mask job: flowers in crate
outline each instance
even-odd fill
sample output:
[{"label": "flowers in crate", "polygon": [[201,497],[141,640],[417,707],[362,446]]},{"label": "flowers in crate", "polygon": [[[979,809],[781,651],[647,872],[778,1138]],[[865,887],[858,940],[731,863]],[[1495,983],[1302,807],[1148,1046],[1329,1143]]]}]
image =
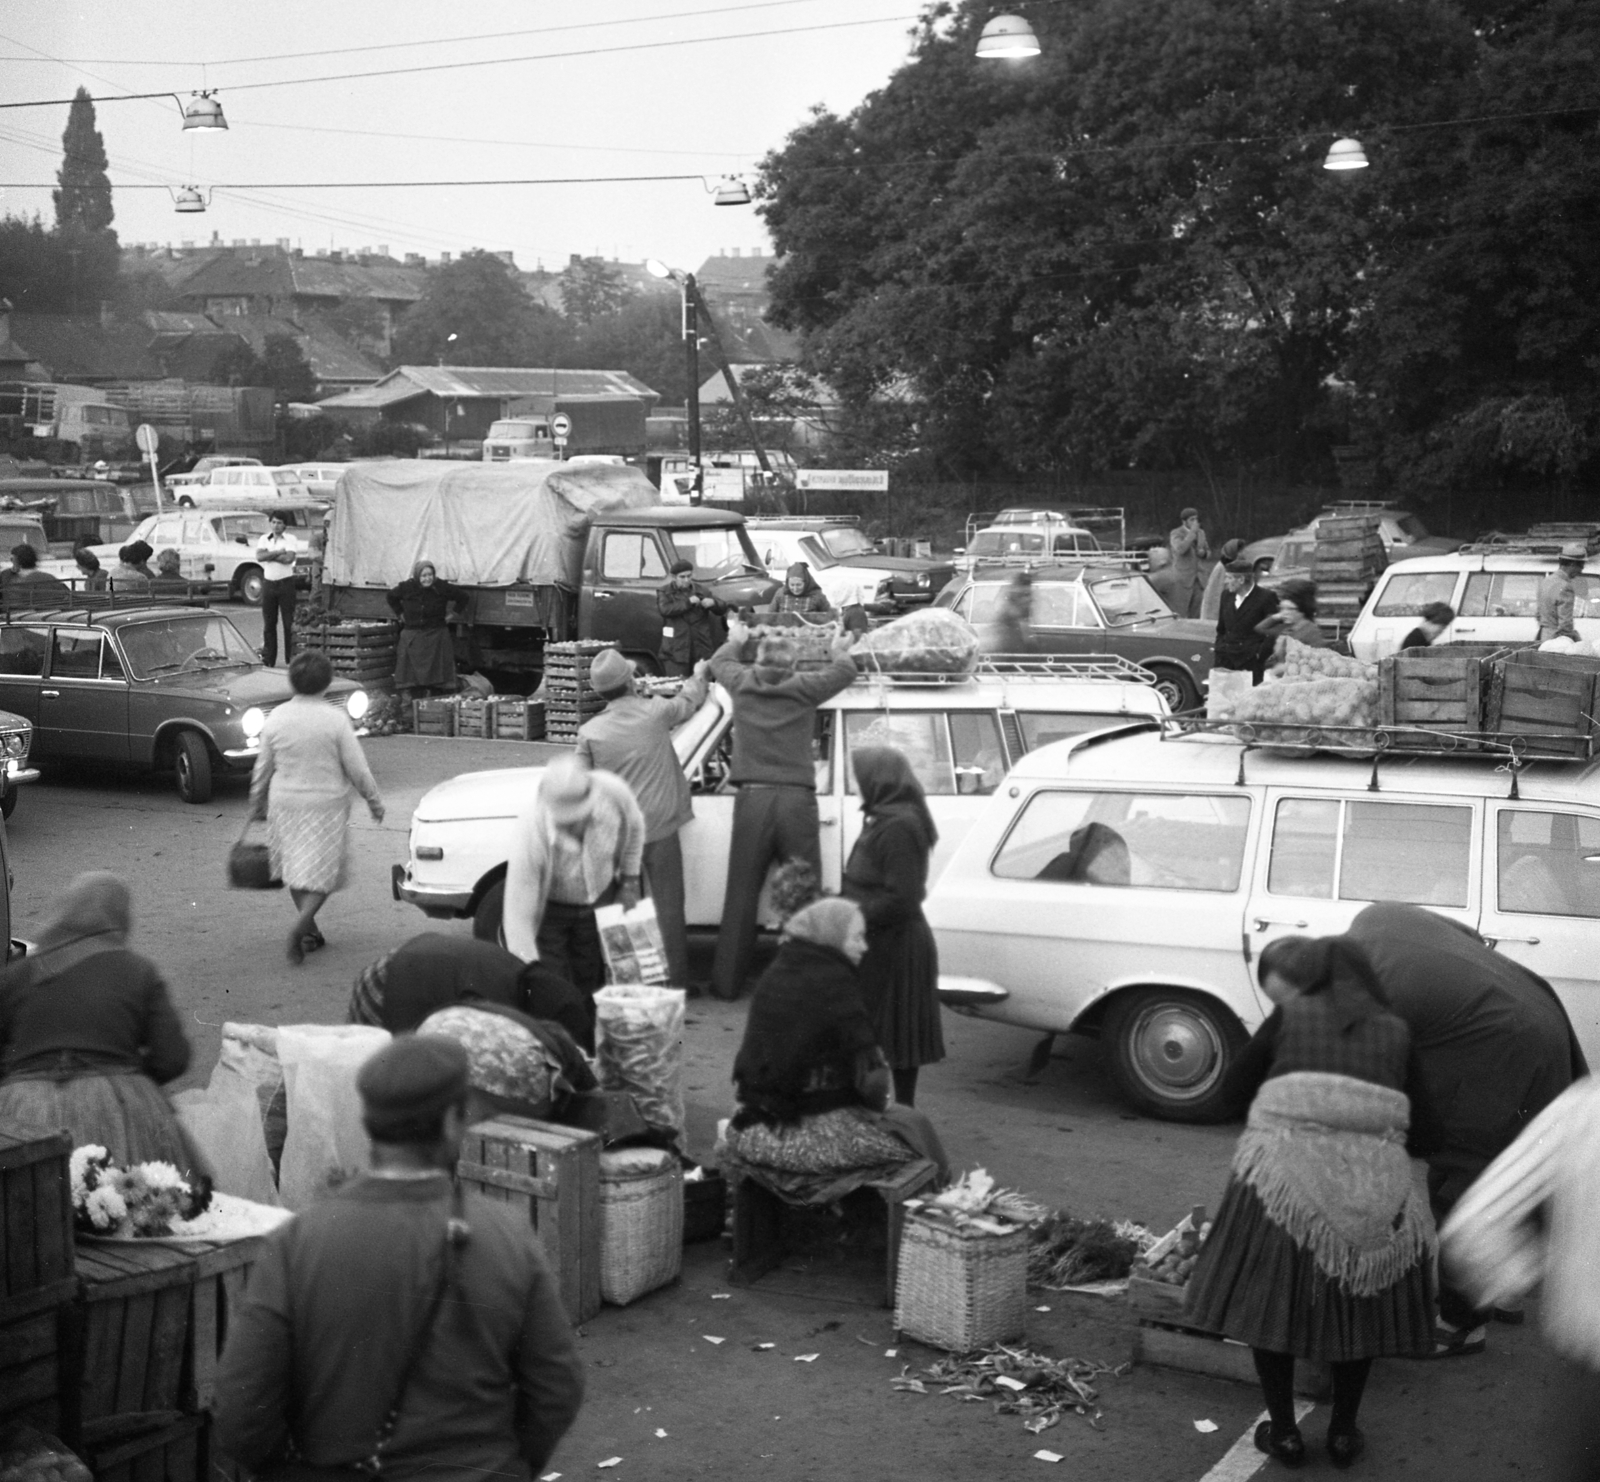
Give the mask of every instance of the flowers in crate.
[{"label": "flowers in crate", "polygon": [[203,1177],[191,1183],[175,1166],[164,1162],[146,1162],[123,1169],[114,1164],[104,1146],[85,1145],[74,1150],[68,1163],[76,1228],[87,1235],[153,1237],[171,1234],[174,1221],[193,1219],[208,1207],[211,1197],[211,1180]]}]

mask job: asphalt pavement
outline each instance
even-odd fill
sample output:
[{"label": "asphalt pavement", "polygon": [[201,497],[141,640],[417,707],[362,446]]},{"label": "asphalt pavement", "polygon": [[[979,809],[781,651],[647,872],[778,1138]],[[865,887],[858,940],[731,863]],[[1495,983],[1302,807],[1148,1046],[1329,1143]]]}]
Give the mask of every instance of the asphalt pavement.
[{"label": "asphalt pavement", "polygon": [[[1037,1451],[1059,1454],[1061,1474],[1155,1482],[1247,1478],[1263,1459],[1243,1442],[1261,1407],[1255,1388],[1142,1365],[1100,1381],[1100,1422],[1072,1416],[1038,1437],[988,1405],[894,1390],[890,1378],[940,1357],[915,1343],[895,1343],[891,1315],[878,1304],[882,1266],[813,1250],[749,1289],[729,1285],[723,1244],[689,1246],[682,1281],[623,1309],[607,1308],[582,1331],[589,1403],[551,1468],[573,1479],[618,1456],[615,1478],[763,1478],[765,1482],[913,1477],[1002,1478],[1049,1475]],[[79,871],[102,867],[126,877],[134,890],[136,947],[161,964],[196,1052],[183,1086],[204,1084],[216,1059],[222,1022],[342,1022],[353,978],[373,958],[422,928],[468,933],[468,922],[435,924],[390,897],[389,866],[404,859],[410,814],[424,790],[453,773],[515,763],[517,744],[393,736],[364,743],[389,809],[381,827],[356,810],[350,887],[331,899],[321,919],[329,947],[292,970],[282,955],[291,910],[285,894],[229,891],[224,860],[244,821],[245,781],[225,780],[207,806],[183,805],[168,778],[49,772],[24,792],[10,826],[16,934],[34,933],[60,889]],[[924,1071],[919,1096],[959,1168],[986,1167],[1000,1183],[1077,1214],[1137,1219],[1164,1229],[1195,1204],[1216,1205],[1237,1127],[1194,1128],[1139,1119],[1117,1102],[1093,1044],[1065,1039],[1039,1075],[1028,1074],[1029,1035],[947,1014],[948,1060]],[[1373,1476],[1437,1480],[1542,1474],[1536,1448],[1546,1380],[1536,1326],[1494,1329],[1488,1355],[1440,1363],[1379,1362],[1363,1417],[1371,1449],[1359,1469]],[[691,1002],[685,1060],[690,1152],[703,1156],[732,1105],[730,1074],[745,1005]],[[1130,1359],[1133,1331],[1121,1302],[1041,1291],[1030,1293],[1029,1345],[1118,1367]],[[1326,1408],[1306,1420],[1307,1436],[1320,1443]],[[255,639],[259,615],[244,611],[241,626]]]}]

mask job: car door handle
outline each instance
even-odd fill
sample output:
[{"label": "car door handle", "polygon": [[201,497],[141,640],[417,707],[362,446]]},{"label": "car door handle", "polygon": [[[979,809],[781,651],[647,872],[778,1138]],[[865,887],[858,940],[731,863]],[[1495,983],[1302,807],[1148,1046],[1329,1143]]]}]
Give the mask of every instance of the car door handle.
[{"label": "car door handle", "polygon": [[1496,947],[1505,942],[1533,945],[1537,945],[1541,942],[1539,937],[1535,936],[1521,937],[1488,935],[1483,938],[1492,947]]},{"label": "car door handle", "polygon": [[40,693],[42,697],[59,697],[61,691],[54,689],[41,689]]},{"label": "car door handle", "polygon": [[837,826],[839,821],[837,818],[821,818],[819,821],[819,827],[827,828]]},{"label": "car door handle", "polygon": [[1282,920],[1260,917],[1255,917],[1253,923],[1254,931],[1263,932],[1272,926],[1285,926],[1303,930],[1308,928],[1309,924],[1307,920]]},{"label": "car door handle", "polygon": [[615,594],[610,591],[597,589],[592,593],[594,600],[611,600]]}]

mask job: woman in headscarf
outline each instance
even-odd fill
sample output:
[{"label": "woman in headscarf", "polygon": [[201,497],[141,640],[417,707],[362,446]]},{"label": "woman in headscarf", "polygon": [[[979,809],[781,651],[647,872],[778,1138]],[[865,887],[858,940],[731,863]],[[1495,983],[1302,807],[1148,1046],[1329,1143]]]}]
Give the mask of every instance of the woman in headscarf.
[{"label": "woman in headscarf", "polygon": [[802,561],[791,564],[787,570],[783,589],[776,595],[767,611],[776,614],[792,613],[804,616],[829,616],[833,610],[826,595],[817,583],[808,563]]},{"label": "woman in headscarf", "polygon": [[402,695],[454,689],[456,676],[452,636],[445,622],[450,603],[466,601],[467,592],[440,578],[432,561],[420,560],[414,565],[412,575],[387,592],[387,603],[402,624],[396,651],[395,685]]},{"label": "woman in headscarf", "polygon": [[114,875],[97,871],[73,879],[40,934],[37,950],[7,972],[0,984],[0,1127],[70,1130],[76,1145],[102,1145],[118,1165],[161,1160],[198,1172],[168,1101],[158,1088],[186,1071],[192,1051],[156,965],[128,947],[132,910],[127,886]]},{"label": "woman in headscarf", "polygon": [[1433,1228],[1426,1202],[1414,1186],[1407,1146],[1411,1036],[1406,1023],[1390,1011],[1366,953],[1346,939],[1289,937],[1269,943],[1258,962],[1261,988],[1277,1006],[1242,1055],[1231,1088],[1254,1097],[1221,1205],[1189,1286],[1186,1321],[1250,1345],[1270,1416],[1255,1431],[1255,1446],[1290,1466],[1303,1465],[1306,1448],[1295,1417],[1293,1378],[1296,1357],[1330,1362],[1334,1392],[1326,1446],[1333,1465],[1348,1468],[1365,1447],[1356,1418],[1373,1357],[1429,1355],[1433,1347]]},{"label": "woman in headscarf", "polygon": [[787,1198],[809,1203],[828,1203],[916,1158],[931,1157],[946,1176],[949,1163],[928,1119],[909,1107],[888,1105],[891,1079],[860,992],[856,968],[867,948],[866,924],[855,902],[826,897],[798,911],[786,922],[777,955],[757,983],[733,1074],[739,1104],[726,1138],[726,1158]]},{"label": "woman in headscarf", "polygon": [[859,969],[861,991],[879,1043],[892,1070],[895,1099],[906,1106],[913,1105],[919,1067],[945,1058],[937,988],[938,966],[936,942],[923,914],[931,853],[938,837],[923,790],[903,753],[889,748],[869,747],[856,750],[851,758],[866,824],[852,851],[844,871],[843,894],[858,904],[867,925],[867,951]]}]

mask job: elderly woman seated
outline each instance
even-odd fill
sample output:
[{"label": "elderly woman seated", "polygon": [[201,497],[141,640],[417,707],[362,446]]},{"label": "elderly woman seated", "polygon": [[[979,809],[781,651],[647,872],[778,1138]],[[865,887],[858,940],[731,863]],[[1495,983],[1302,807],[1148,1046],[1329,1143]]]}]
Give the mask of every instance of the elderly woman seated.
[{"label": "elderly woman seated", "polygon": [[861,996],[856,969],[866,947],[865,924],[855,903],[834,898],[815,902],[789,917],[776,957],[757,983],[733,1074],[739,1103],[726,1137],[724,1167],[751,1176],[786,1199],[807,1204],[830,1203],[916,1159],[931,1159],[946,1178],[949,1164],[932,1124],[912,1108],[890,1104],[891,1076]]}]

